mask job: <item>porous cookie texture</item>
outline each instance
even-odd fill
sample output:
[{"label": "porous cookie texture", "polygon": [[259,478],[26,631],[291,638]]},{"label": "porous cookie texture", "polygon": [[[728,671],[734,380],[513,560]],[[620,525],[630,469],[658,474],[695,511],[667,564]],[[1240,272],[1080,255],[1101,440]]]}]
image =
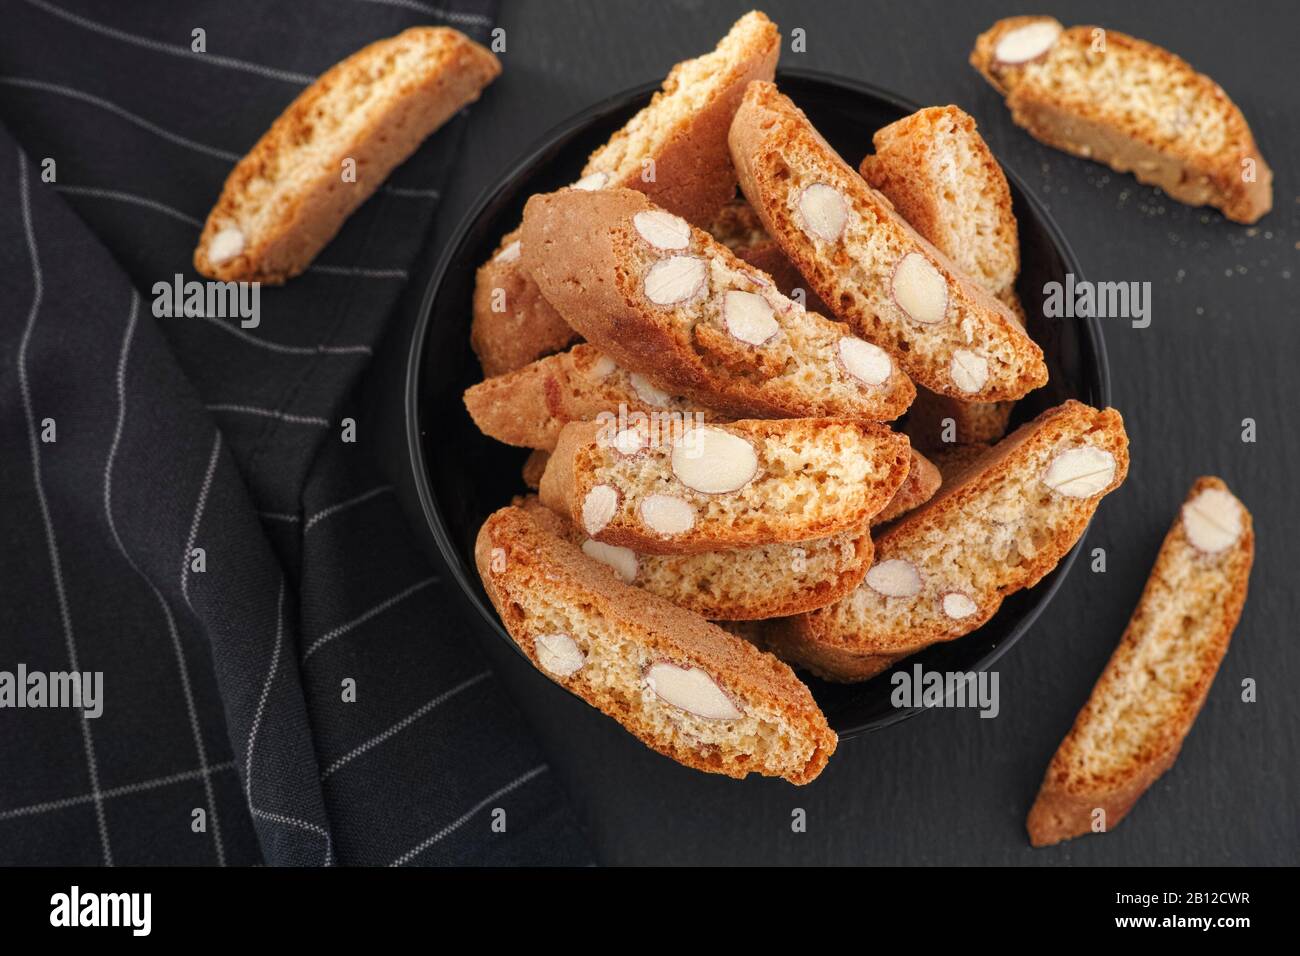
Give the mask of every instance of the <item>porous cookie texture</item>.
[{"label": "porous cookie texture", "polygon": [[541,481],[540,498],[549,508],[566,515],[592,539],[648,553],[679,554],[796,542],[862,530],[886,505],[904,482],[911,463],[907,439],[880,424],[838,419],[744,420],[725,425],[690,425],[656,433],[644,424],[621,430],[599,423],[572,423],[564,428]]},{"label": "porous cookie texture", "polygon": [[1253,523],[1249,512],[1218,477],[1201,477],[1195,483],[1163,543],[1143,593],[1123,637],[1050,764],[1026,825],[1033,845],[1042,847],[1094,831],[1094,823],[1102,818],[1106,831],[1118,824],[1155,780],[1171,767],[1206,698],[1244,606],[1254,551]]},{"label": "porous cookie texture", "polygon": [[732,417],[847,417],[887,421],[901,415],[916,393],[910,381],[886,351],[854,335],[847,326],[813,313],[781,294],[771,277],[742,261],[704,231],[673,220],[638,192],[624,189],[586,193],[571,190],[530,198],[524,214],[524,262],[546,297],[585,338],[624,367],[646,374],[688,399]]},{"label": "porous cookie texture", "polygon": [[839,157],[792,102],[769,83],[753,83],[732,124],[730,142],[742,189],[766,228],[818,294],[859,336],[889,351],[911,377],[931,390],[968,401],[1012,400],[1045,383],[1047,375],[1040,348],[1023,332],[1010,310],[963,273],[898,214],[889,203]]},{"label": "porous cookie texture", "polygon": [[[755,79],[772,80],[781,45],[777,27],[757,10],[738,20],[714,51],[676,65],[650,103],[590,157],[574,187],[585,190],[625,187],[642,191],[664,209],[704,226],[735,193],[736,181],[726,143],[727,129],[748,83]],[[476,275],[471,342],[487,377],[510,371],[571,345],[580,336],[541,295],[519,258],[519,229],[508,234]]]},{"label": "porous cookie texture", "polygon": [[1064,27],[1051,17],[1023,16],[1000,20],[978,38],[969,61],[1006,99],[1013,120],[1040,141],[1074,155],[1104,163],[1119,172],[1131,173],[1141,182],[1158,187],[1175,200],[1195,206],[1209,203],[1235,222],[1254,223],[1272,208],[1272,175],[1241,112],[1218,84],[1167,50],[1117,31],[1093,26]]},{"label": "porous cookie texture", "polygon": [[578,546],[588,556],[611,567],[624,583],[637,586],[711,620],[755,620],[799,613],[829,604],[850,592],[861,580],[871,563],[872,549],[870,534],[864,529],[810,541],[761,545],[757,547],[679,555],[649,554],[591,539],[572,522],[544,507],[536,497],[525,498],[514,501],[544,526]]},{"label": "porous cookie texture", "polygon": [[610,567],[583,554],[574,544],[551,532],[521,508],[509,507],[492,514],[479,532],[474,555],[483,584],[509,635],[542,673],[614,719],[651,748],[687,766],[740,779],[755,772],[803,784],[817,778],[838,742],[808,690],[782,662],[688,611],[646,591],[624,584]]},{"label": "porous cookie texture", "polygon": [[912,227],[952,260],[957,267],[997,297],[1013,287],[1019,271],[1018,229],[1006,176],[976,128],[975,120],[955,105],[924,108],[877,131],[873,138],[875,153],[865,157],[859,167],[862,177],[883,194]]},{"label": "porous cookie texture", "polygon": [[780,626],[791,632],[788,645],[821,647],[819,666],[829,670],[833,660],[848,664],[856,658],[911,654],[929,645],[967,635],[990,619],[1007,595],[1032,586],[1057,565],[1082,534],[1102,498],[1121,484],[1128,468],[1127,439],[1119,413],[1069,401],[1026,424],[964,468],[926,504],[902,518],[877,538],[874,564],[851,596],[826,608],[786,620]]},{"label": "porous cookie texture", "polygon": [[[502,70],[495,55],[453,29],[419,26],[370,45],[332,67],[302,92],[231,172],[203,228],[193,259],[197,272],[214,279],[279,284],[304,271],[350,216],[423,141],[478,95]],[[344,180],[345,162],[355,170],[355,181]]]},{"label": "porous cookie texture", "polygon": [[464,400],[471,417],[483,433],[506,444],[549,451],[553,448],[563,426],[572,421],[590,421],[602,416],[644,418],[651,416],[706,421],[725,421],[725,417],[668,392],[646,376],[626,370],[592,345],[583,343],[561,354],[543,358],[515,371],[484,380],[466,390]]}]

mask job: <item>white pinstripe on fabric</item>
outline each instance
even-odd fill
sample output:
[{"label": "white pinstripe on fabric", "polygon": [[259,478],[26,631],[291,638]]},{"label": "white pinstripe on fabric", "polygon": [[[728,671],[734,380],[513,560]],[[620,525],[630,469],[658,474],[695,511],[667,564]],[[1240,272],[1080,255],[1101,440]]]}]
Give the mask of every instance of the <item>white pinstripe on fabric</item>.
[{"label": "white pinstripe on fabric", "polygon": [[220,403],[206,405],[207,410],[254,415],[264,417],[269,417],[297,424],[325,426],[329,426],[330,422],[325,418],[314,416],[303,416],[275,410],[237,404]]},{"label": "white pinstripe on fabric", "polygon": [[201,143],[171,132],[143,117],[139,116],[108,100],[65,85],[24,77],[0,76],[0,84],[50,92],[97,106],[117,115],[165,140],[200,153],[231,162],[236,162],[241,158],[239,154]]},{"label": "white pinstripe on fabric", "polygon": [[435,575],[422,580],[384,601],[352,620],[332,629],[313,642],[304,653],[302,658],[304,662],[323,646],[338,637],[354,629],[384,611],[394,606],[413,594],[434,583],[439,579]]},{"label": "white pinstripe on fabric", "polygon": [[549,769],[545,763],[523,774],[514,780],[485,797],[462,815],[413,848],[402,855],[388,865],[392,867],[403,866],[418,855],[462,826],[489,804],[535,778]]},{"label": "white pinstripe on fabric", "polygon": [[169,217],[198,228],[202,228],[202,221],[186,213],[158,201],[124,191],[84,186],[55,184],[54,188],[61,192],[69,194],[121,201],[152,209]]},{"label": "white pinstripe on fabric", "polygon": [[313,273],[344,276],[383,279],[406,279],[408,275],[407,271],[402,269],[393,269],[343,266],[319,264],[310,266],[307,271]]},{"label": "white pinstripe on fabric", "polygon": [[484,26],[491,26],[493,21],[485,15],[441,9],[415,0],[356,0],[361,2],[398,7],[424,13],[433,17],[445,20],[451,23],[474,24]]},{"label": "white pinstripe on fabric", "polygon": [[327,766],[320,776],[323,781],[355,759],[410,726],[448,700],[491,676],[491,672],[484,671],[443,692],[413,712],[384,731],[359,745]]},{"label": "white pinstripe on fabric", "polygon": [[[98,793],[98,798],[106,800],[180,783],[196,780],[207,774],[214,774],[234,769],[235,761],[228,761],[202,769],[192,770],[103,790]],[[7,810],[0,810],[0,821],[38,815],[88,803],[96,799],[96,793],[79,795]]]},{"label": "white pinstripe on fabric", "polygon": [[190,603],[188,592],[189,575],[192,562],[191,557],[205,508],[221,446],[222,438],[220,430],[217,430],[214,439],[203,481],[201,485],[186,543],[185,551],[182,557],[181,586],[182,594],[187,604]]},{"label": "white pinstripe on fabric", "polygon": [[285,580],[281,578],[277,600],[276,623],[276,631],[271,660],[268,672],[261,691],[250,729],[246,750],[245,789],[246,798],[251,808],[252,804],[252,765],[257,736],[271,686],[277,672],[283,637],[283,607],[285,595]]},{"label": "white pinstripe on fabric", "polygon": [[408,187],[392,186],[384,186],[383,191],[390,194],[401,197],[422,198],[433,200],[437,200],[441,198],[441,194],[439,190]]},{"label": "white pinstripe on fabric", "polygon": [[253,759],[257,736],[272,684],[277,673],[283,640],[284,606],[286,587],[285,579],[281,577],[277,599],[276,622],[276,632],[272,657],[250,728],[246,749],[245,794],[251,815],[273,822],[294,826],[323,836],[326,844],[325,866],[332,864],[332,840],[329,833],[318,825],[289,816],[264,810],[255,805],[252,797],[253,771]]},{"label": "white pinstripe on fabric", "polygon": [[299,828],[322,836],[325,842],[325,856],[322,864],[327,867],[332,865],[333,861],[332,850],[332,839],[328,831],[318,825],[293,817],[268,811],[255,807],[250,807],[250,812],[253,817]]},{"label": "white pinstripe on fabric", "polygon": [[304,527],[304,534],[320,521],[330,516],[338,513],[358,504],[363,503],[386,492],[394,490],[392,486],[385,484],[334,505],[329,506],[317,512],[309,517]]},{"label": "white pinstripe on fabric", "polygon": [[147,585],[163,612],[172,646],[180,679],[192,736],[201,768],[204,772],[203,781],[218,865],[225,866],[225,854],[217,808],[208,770],[207,756],[190,681],[188,667],[173,614],[167,600],[151,579],[144,573],[127,550],[117,529],[112,506],[112,472],[124,429],[126,413],[126,372],[131,344],[139,313],[140,298],[136,291],[132,290],[131,309],[116,370],[117,418],[103,477],[103,502],[108,526],[117,548],[130,567]]},{"label": "white pinstripe on fabric", "polygon": [[372,349],[365,345],[342,345],[338,346],[326,345],[296,346],[268,341],[251,334],[241,328],[228,323],[215,316],[202,315],[198,317],[249,343],[270,351],[286,354],[313,355],[321,354],[330,355],[344,355],[357,354],[367,356],[372,355]]},{"label": "white pinstripe on fabric", "polygon": [[[75,672],[80,670],[77,651],[57,540],[43,486],[36,424],[26,366],[27,351],[44,296],[44,284],[35,237],[30,201],[28,176],[25,158],[18,153],[18,172],[22,221],[27,246],[30,255],[34,289],[33,300],[20,342],[17,361],[21,397],[28,431],[34,483],[44,528],[54,581],[57,603],[71,669]],[[105,865],[112,866],[113,860],[99,783],[98,770],[92,733],[84,710],[79,718]]]},{"label": "white pinstripe on fabric", "polygon": [[45,0],[24,0],[30,5],[66,21],[96,33],[143,48],[204,63],[238,70],[274,79],[306,86],[315,80],[314,76],[275,68],[213,53],[198,53],[185,46],[170,44],[117,29],[63,9]]}]

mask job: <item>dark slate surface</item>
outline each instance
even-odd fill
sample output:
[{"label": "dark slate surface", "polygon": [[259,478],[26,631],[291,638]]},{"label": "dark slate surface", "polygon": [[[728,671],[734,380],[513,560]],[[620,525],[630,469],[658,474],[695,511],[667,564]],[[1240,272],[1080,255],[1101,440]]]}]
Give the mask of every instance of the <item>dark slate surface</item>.
[{"label": "dark slate surface", "polygon": [[[1091,279],[1151,281],[1154,295],[1153,324],[1141,331],[1115,319],[1106,324],[1116,405],[1126,418],[1134,455],[1128,483],[1103,503],[1088,544],[1108,550],[1108,573],[1094,575],[1082,560],[1035,630],[1001,663],[1002,714],[983,721],[972,711],[933,711],[881,733],[845,743],[821,779],[803,790],[766,779],[736,782],[687,771],[645,749],[614,724],[539,678],[489,634],[447,584],[447,625],[475,629],[542,736],[559,778],[572,795],[603,863],[1057,864],[1294,864],[1300,861],[1300,725],[1294,687],[1300,682],[1300,616],[1295,595],[1300,555],[1296,495],[1288,486],[1300,473],[1296,425],[1300,326],[1296,296],[1300,243],[1300,117],[1294,92],[1300,13],[1292,3],[1242,5],[1109,2],[1040,4],[1067,24],[1097,23],[1163,44],[1218,80],[1243,109],[1275,173],[1275,210],[1255,228],[1232,225],[1213,212],[1183,207],[1126,177],[1042,147],[1012,125],[999,99],[965,63],[974,37],[999,17],[1021,11],[996,2],[913,2],[897,4],[768,2],[764,8],[783,29],[805,28],[808,53],[783,52],[783,62],[873,82],[922,103],[956,103],[974,115],[994,151],[1048,203]],[[1022,825],[1045,766],[1128,621],[1164,533],[1193,478],[1208,472],[1223,476],[1254,512],[1259,546],[1248,602],[1232,648],[1182,756],[1114,833],[1039,852],[1029,849]],[[506,73],[475,110],[464,166],[440,223],[444,237],[478,195],[550,126],[614,91],[660,76],[674,61],[706,50],[749,5],[724,3],[588,3],[504,3]],[[368,382],[369,421],[388,447],[386,469],[405,481],[400,395],[408,332],[398,328]],[[1240,422],[1249,416],[1258,422],[1258,442],[1243,445]],[[1241,681],[1258,681],[1258,703],[1241,703]],[[790,832],[793,809],[807,810],[807,833]]]}]

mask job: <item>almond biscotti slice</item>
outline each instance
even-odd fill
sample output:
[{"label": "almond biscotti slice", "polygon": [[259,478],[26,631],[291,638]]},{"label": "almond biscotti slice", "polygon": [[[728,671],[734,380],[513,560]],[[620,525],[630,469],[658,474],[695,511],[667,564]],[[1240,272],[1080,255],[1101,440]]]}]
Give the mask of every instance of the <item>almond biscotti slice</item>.
[{"label": "almond biscotti slice", "polygon": [[[959,269],[1011,308],[1022,328],[1024,324],[1014,286],[1019,270],[1018,229],[1006,176],[968,114],[952,105],[922,109],[874,133],[875,153],[864,158],[859,168],[864,180],[884,195],[913,228],[955,263]],[[932,447],[940,438],[945,419],[951,419],[958,443],[994,441],[1004,436],[1013,406],[1010,402],[971,403],[921,390],[909,416],[908,434],[919,447]]]},{"label": "almond biscotti slice", "polygon": [[[197,272],[214,279],[278,284],[304,271],[347,219],[418,146],[464,106],[474,101],[502,69],[495,55],[451,28],[419,27],[371,44],[334,66],[303,91],[231,172],[201,234],[193,259]],[[355,182],[343,178],[347,167],[355,171]]]},{"label": "almond biscotti slice", "polygon": [[874,154],[866,156],[859,166],[862,178],[886,197],[914,229],[952,260],[958,268],[996,297],[1013,287],[1019,271],[1019,239],[1009,186],[1003,170],[978,132],[973,118],[954,105],[925,108],[878,130],[873,136]]},{"label": "almond biscotti slice", "polygon": [[[652,101],[591,155],[574,187],[584,189],[631,187],[645,193],[659,206],[698,225],[707,225],[721,206],[733,197],[737,185],[726,142],[728,128],[748,82],[757,79],[772,80],[780,51],[780,36],[776,26],[762,12],[752,11],[736,22],[714,51],[676,65]],[[580,337],[540,294],[519,260],[518,229],[506,236],[476,276],[471,341],[486,376],[498,375],[565,348]]]},{"label": "almond biscotti slice", "polygon": [[689,767],[739,778],[755,772],[803,785],[819,776],[838,741],[811,695],[787,665],[690,612],[646,591],[623,584],[608,567],[585,556],[576,546],[544,528],[525,511],[510,506],[491,515],[479,532],[475,552],[480,578],[509,635],[542,673],[614,719],[649,747]]},{"label": "almond biscotti slice", "polygon": [[915,380],[931,390],[971,402],[1016,399],[1047,381],[1041,350],[1018,325],[1009,309],[981,288],[919,234],[829,146],[799,109],[771,83],[752,83],[731,127],[730,145],[742,189],[771,234],[822,299],[862,336],[889,350]]},{"label": "almond biscotti slice", "polygon": [[639,192],[624,189],[589,192],[566,190],[530,199],[524,212],[524,264],[549,301],[591,342],[621,365],[652,377],[662,386],[721,413],[737,417],[849,417],[886,421],[901,415],[914,396],[914,387],[885,350],[853,336],[846,326],[808,311],[780,293],[769,276],[741,261],[707,233],[655,207]]},{"label": "almond biscotti slice", "polygon": [[823,649],[822,667],[829,661],[912,653],[934,643],[964,636],[990,620],[1008,594],[1033,586],[1059,562],[1083,533],[1101,498],[1122,483],[1128,468],[1127,439],[1119,413],[1069,401],[1027,423],[980,458],[925,505],[901,519],[877,538],[875,560],[863,583],[848,599],[783,623],[794,632],[790,644],[816,644]]},{"label": "almond biscotti slice", "polygon": [[1260,153],[1243,114],[1217,83],[1165,49],[1114,30],[1082,25],[1066,29],[1052,17],[1022,16],[1002,20],[978,37],[969,62],[1005,97],[1014,121],[1041,142],[1080,157],[1096,160],[1120,172],[1132,172],[1140,182],[1159,187],[1173,199],[1194,206],[1208,204],[1219,208],[1229,220],[1256,223],[1272,207],[1272,172]]},{"label": "almond biscotti slice", "polygon": [[704,425],[690,421],[621,423],[585,422],[566,425],[549,460],[540,485],[540,499],[598,541],[647,553],[682,554],[803,541],[863,529],[901,487],[909,468],[908,440],[880,424],[842,419],[801,419],[797,420],[744,420],[725,425]]},{"label": "almond biscotti slice", "polygon": [[593,540],[565,518],[542,505],[539,499],[530,496],[513,502],[553,532],[577,545],[587,556],[610,566],[624,583],[635,585],[711,620],[753,620],[792,615],[830,604],[851,592],[860,583],[872,560],[871,536],[866,528],[811,541],[769,544],[734,550],[670,555],[648,554]]},{"label": "almond biscotti slice", "polygon": [[719,421],[725,418],[686,400],[670,395],[645,376],[622,368],[590,344],[579,344],[566,352],[541,359],[515,371],[484,380],[466,390],[463,401],[475,423],[484,434],[510,445],[546,450],[553,449],[561,428],[570,421],[590,421],[602,416],[669,414],[681,417],[699,415],[699,421]]},{"label": "almond biscotti slice", "polygon": [[[1218,477],[1198,478],[1162,546],[1142,596],[1123,637],[1050,764],[1026,824],[1033,846],[1045,846],[1091,832],[1098,821],[1108,831],[1121,821],[1144,792],[1172,766],[1200,710],[1226,652],[1244,604],[1254,551],[1253,525],[1249,512]],[[1094,821],[1097,809],[1105,815]]]}]

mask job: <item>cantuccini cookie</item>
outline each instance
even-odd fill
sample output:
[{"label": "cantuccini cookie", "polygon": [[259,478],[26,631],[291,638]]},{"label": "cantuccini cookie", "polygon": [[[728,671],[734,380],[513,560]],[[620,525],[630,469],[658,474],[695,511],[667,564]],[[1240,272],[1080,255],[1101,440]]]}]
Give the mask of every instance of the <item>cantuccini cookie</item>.
[{"label": "cantuccini cookie", "polygon": [[[203,228],[193,259],[197,272],[214,279],[279,284],[304,271],[350,216],[416,148],[466,104],[473,102],[502,69],[495,55],[453,29],[437,27],[418,27],[370,45],[331,68],[302,92],[231,172]],[[350,161],[356,180],[344,179],[345,165]]]},{"label": "cantuccini cookie", "polygon": [[962,637],[990,620],[1008,594],[1033,586],[1056,565],[1081,536],[1101,499],[1123,481],[1128,467],[1127,439],[1119,413],[1068,401],[1023,426],[969,466],[925,505],[903,517],[877,538],[874,564],[854,594],[831,606],[783,621],[787,647],[819,646],[818,666],[825,672],[851,675],[858,658],[910,654],[931,644]]},{"label": "cantuccini cookie", "polygon": [[741,186],[766,228],[822,299],[861,336],[890,351],[912,378],[931,390],[967,401],[994,401],[1018,398],[1046,382],[1047,373],[1040,348],[1027,336],[1007,307],[980,287],[918,233],[830,147],[796,106],[770,83],[755,82],[750,87],[732,125],[730,143]]},{"label": "cantuccini cookie", "polygon": [[[707,225],[734,193],[737,184],[726,144],[727,130],[746,86],[754,79],[772,79],[781,48],[777,27],[761,12],[753,11],[741,18],[711,53],[675,65],[654,99],[590,157],[574,187],[588,190],[625,187],[642,191],[663,208],[699,225]],[[519,259],[519,230],[506,235],[476,276],[471,341],[486,376],[502,374],[566,347],[580,337],[540,294]]]},{"label": "cantuccini cookie", "polygon": [[[1019,237],[1009,186],[1003,171],[967,113],[952,105],[922,109],[879,130],[873,136],[874,153],[865,157],[859,167],[864,180],[884,195],[911,226],[955,263],[958,268],[1009,307],[1023,328],[1023,310],[1014,288],[1019,269]],[[956,443],[995,441],[1005,434],[1013,403],[966,402],[921,389],[910,411],[906,431],[918,447],[934,447],[942,438],[946,420],[951,420]]]},{"label": "cantuccini cookie", "polygon": [[626,368],[644,373],[683,397],[733,417],[847,417],[887,421],[903,413],[915,394],[914,386],[886,351],[853,335],[846,326],[808,311],[780,293],[770,277],[740,260],[707,233],[655,207],[639,192],[622,189],[587,193],[571,190],[530,198],[525,212],[523,253],[526,267],[547,298],[585,338]]},{"label": "cantuccini cookie", "polygon": [[1255,546],[1251,515],[1219,477],[1197,479],[1164,541],[1141,598],[1122,639],[1051,762],[1026,824],[1032,844],[1040,847],[1095,831],[1098,823],[1107,831],[1120,822],[1143,793],[1173,764],[1201,708],[1225,654],[1245,602]]},{"label": "cantuccini cookie", "polygon": [[879,424],[841,419],[745,420],[723,425],[680,423],[656,429],[644,422],[625,428],[596,422],[567,424],[549,460],[539,488],[542,502],[570,519],[592,539],[646,553],[691,553],[803,541],[862,529],[883,509],[903,483],[909,468],[909,448],[906,438]]},{"label": "cantuccini cookie", "polygon": [[1074,155],[1104,163],[1119,172],[1131,173],[1141,182],[1158,187],[1175,200],[1194,206],[1208,204],[1219,208],[1229,220],[1244,223],[1256,222],[1272,207],[1272,172],[1262,157],[1243,114],[1217,83],[1165,49],[1117,31],[1091,26],[1064,27],[1053,18],[1042,16],[1021,16],[1003,19],[978,37],[969,61],[1006,99],[1013,120],[1040,141]]},{"label": "cantuccini cookie", "polygon": [[624,584],[609,567],[584,555],[574,544],[547,530],[523,509],[509,507],[490,515],[478,535],[475,557],[484,587],[513,640],[543,674],[610,716],[649,747],[689,767],[739,778],[755,772],[803,784],[817,778],[838,742],[808,690],[784,663],[690,612],[644,590]]}]

